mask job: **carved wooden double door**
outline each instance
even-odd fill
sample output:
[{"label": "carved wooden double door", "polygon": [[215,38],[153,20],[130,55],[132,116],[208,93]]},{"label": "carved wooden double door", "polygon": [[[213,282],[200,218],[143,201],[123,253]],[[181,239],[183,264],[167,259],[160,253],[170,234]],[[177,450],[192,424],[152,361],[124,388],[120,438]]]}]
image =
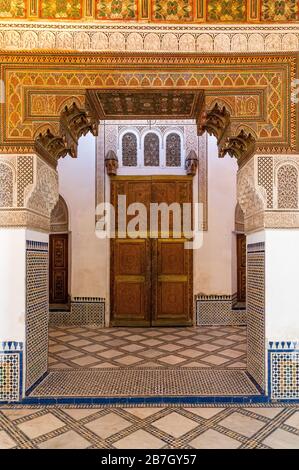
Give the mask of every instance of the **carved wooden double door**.
[{"label": "carved wooden double door", "polygon": [[[169,325],[178,326],[192,325],[193,297],[193,251],[185,248],[186,239],[173,237],[174,220],[170,210],[170,230],[168,238],[162,237],[162,228],[160,218],[156,237],[150,231],[150,203],[162,203],[171,204],[175,202],[180,204],[192,202],[192,178],[183,177],[143,177],[135,178],[116,177],[111,179],[111,200],[116,210],[116,238],[111,240],[111,325],[116,326],[158,326]],[[123,238],[118,237],[118,195],[126,195],[126,207],[133,203],[143,203],[146,208],[147,230],[142,233],[142,237],[136,238],[127,237]],[[131,222],[135,215],[126,215],[126,223]]]}]

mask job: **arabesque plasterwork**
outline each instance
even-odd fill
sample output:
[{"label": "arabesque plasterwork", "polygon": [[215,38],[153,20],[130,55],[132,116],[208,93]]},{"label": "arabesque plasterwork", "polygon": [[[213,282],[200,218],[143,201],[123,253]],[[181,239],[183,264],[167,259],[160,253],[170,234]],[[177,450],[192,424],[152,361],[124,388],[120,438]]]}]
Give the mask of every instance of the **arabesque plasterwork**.
[{"label": "arabesque plasterwork", "polygon": [[[85,89],[118,88],[198,88],[204,90],[208,104],[223,100],[229,103],[231,118],[231,133],[236,136],[242,128],[257,140],[257,151],[261,153],[293,153],[297,151],[298,145],[296,133],[297,119],[296,105],[289,102],[292,81],[296,77],[297,65],[297,56],[292,54],[274,55],[211,56],[193,55],[149,55],[58,53],[44,54],[39,52],[21,55],[12,52],[0,54],[1,74],[5,82],[6,96],[1,125],[1,152],[6,153],[32,152],[32,142],[42,129],[49,128],[55,134],[60,114],[67,100],[84,101]],[[43,100],[46,104],[51,96],[57,104],[56,113],[41,113]],[[239,98],[235,100],[231,97],[237,92]],[[245,104],[240,106],[241,96]],[[260,109],[258,116],[256,109]]]},{"label": "arabesque plasterwork", "polygon": [[10,50],[57,49],[76,51],[101,51],[168,52],[197,52],[201,53],[222,52],[268,52],[299,51],[299,25],[293,24],[284,25],[280,24],[264,25],[244,25],[240,26],[220,24],[202,25],[195,26],[190,24],[186,25],[160,24],[162,25],[122,23],[105,24],[85,23],[55,23],[13,22],[0,21],[0,49]]},{"label": "arabesque plasterwork", "polygon": [[[298,197],[299,191],[298,185],[299,165],[299,155],[255,155],[238,171],[237,186],[238,201],[244,213],[245,227],[245,232],[248,233],[266,228],[299,228],[299,201]],[[291,168],[292,178],[279,178],[279,173],[281,169]],[[283,194],[283,198],[279,198],[279,193]],[[282,207],[281,201],[284,201],[284,207]]]},{"label": "arabesque plasterwork", "polygon": [[83,22],[92,20],[113,22],[117,21],[124,22],[129,21],[151,23],[209,23],[213,22],[236,23],[244,24],[248,23],[281,22],[299,22],[299,6],[297,0],[284,0],[283,2],[274,0],[224,0],[220,2],[216,0],[175,0],[169,1],[159,0],[55,0],[0,0],[0,17],[9,19],[13,21],[20,18],[32,21],[74,20]]},{"label": "arabesque plasterwork", "polygon": [[[24,227],[44,231],[49,231],[50,223],[50,214],[58,199],[58,176],[56,171],[36,155],[0,155],[0,165],[15,168],[15,177],[8,180],[6,185],[7,195],[11,192],[14,196],[13,199],[7,199],[7,203],[1,205],[0,212],[0,227]],[[4,174],[2,171],[1,175],[3,178]]]}]

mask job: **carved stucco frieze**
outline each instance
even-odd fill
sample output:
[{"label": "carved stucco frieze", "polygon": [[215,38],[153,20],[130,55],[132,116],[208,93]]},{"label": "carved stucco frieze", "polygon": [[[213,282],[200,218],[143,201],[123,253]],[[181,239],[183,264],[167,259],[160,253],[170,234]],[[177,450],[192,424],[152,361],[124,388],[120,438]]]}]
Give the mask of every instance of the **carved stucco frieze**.
[{"label": "carved stucco frieze", "polygon": [[264,195],[259,190],[256,183],[255,172],[255,158],[253,157],[238,171],[237,178],[237,200],[244,214],[245,233],[247,233],[251,231],[261,229],[263,226],[263,218],[265,207]]},{"label": "carved stucco frieze", "polygon": [[215,25],[137,25],[113,22],[113,25],[89,24],[54,22],[48,24],[42,23],[10,22],[0,21],[0,48],[8,50],[23,49],[27,50],[40,49],[56,49],[86,51],[117,51],[121,50],[141,52],[145,51],[158,52],[215,52],[269,52],[296,51],[299,47],[299,25],[246,25],[232,26],[219,24]]},{"label": "carved stucco frieze", "polygon": [[265,228],[299,228],[299,155],[255,155],[238,171],[237,182],[237,189],[238,201],[244,213],[246,234],[247,233]]},{"label": "carved stucco frieze", "polygon": [[59,195],[58,180],[58,175],[55,170],[39,160],[37,160],[37,167],[35,177],[35,184],[32,192],[27,196],[27,200],[25,202],[26,207],[46,217],[50,218],[51,213],[56,204],[58,200]]},{"label": "carved stucco frieze", "polygon": [[[2,204],[0,208],[0,227],[23,227],[47,231],[49,230],[50,214],[58,199],[58,176],[56,170],[35,155],[8,155],[6,156],[2,155],[0,159],[0,178],[6,179],[5,188],[6,200],[3,196],[2,203],[5,199],[6,204]],[[6,168],[12,168],[13,178]]]}]

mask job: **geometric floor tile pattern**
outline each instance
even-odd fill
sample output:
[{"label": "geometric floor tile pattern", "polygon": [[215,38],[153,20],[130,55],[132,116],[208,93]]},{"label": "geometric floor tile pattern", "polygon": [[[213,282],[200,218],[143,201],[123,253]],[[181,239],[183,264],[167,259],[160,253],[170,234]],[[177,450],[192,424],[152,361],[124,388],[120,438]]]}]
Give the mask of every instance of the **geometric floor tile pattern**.
[{"label": "geometric floor tile pattern", "polygon": [[171,397],[184,396],[229,396],[259,395],[259,392],[244,370],[238,369],[225,370],[221,369],[180,368],[152,369],[127,369],[102,369],[52,370],[33,390],[30,394],[31,397],[48,397],[53,398],[62,397],[152,397],[167,396]]},{"label": "geometric floor tile pattern", "polygon": [[297,406],[274,407],[255,406],[205,407],[93,407],[52,406],[36,408],[3,406],[0,410],[0,448],[73,449],[98,448],[113,449],[161,449],[166,448],[207,449],[268,448],[299,449],[299,410]]},{"label": "geometric floor tile pattern", "polygon": [[246,327],[232,326],[176,328],[101,328],[94,326],[70,327],[62,326],[49,328],[49,369],[88,368],[108,369],[115,368],[187,368],[192,367],[205,368],[246,369]]},{"label": "geometric floor tile pattern", "polygon": [[101,328],[91,325],[85,326],[57,326],[49,328],[49,372],[45,379],[30,393],[31,397],[88,397],[169,396],[198,395],[202,396],[239,395],[259,395],[258,391],[246,374],[246,327],[234,326],[143,328]]}]

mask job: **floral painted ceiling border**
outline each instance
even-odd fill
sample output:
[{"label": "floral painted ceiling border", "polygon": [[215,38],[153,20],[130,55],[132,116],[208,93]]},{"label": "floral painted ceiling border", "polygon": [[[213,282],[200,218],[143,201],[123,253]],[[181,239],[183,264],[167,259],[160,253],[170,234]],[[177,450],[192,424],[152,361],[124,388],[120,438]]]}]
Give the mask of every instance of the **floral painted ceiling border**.
[{"label": "floral painted ceiling border", "polygon": [[113,0],[109,1],[105,0],[0,0],[0,18],[5,19],[52,20],[63,20],[92,21],[96,20],[109,21],[136,21],[147,22],[202,23],[216,22],[227,23],[258,23],[299,22],[299,0]]}]

